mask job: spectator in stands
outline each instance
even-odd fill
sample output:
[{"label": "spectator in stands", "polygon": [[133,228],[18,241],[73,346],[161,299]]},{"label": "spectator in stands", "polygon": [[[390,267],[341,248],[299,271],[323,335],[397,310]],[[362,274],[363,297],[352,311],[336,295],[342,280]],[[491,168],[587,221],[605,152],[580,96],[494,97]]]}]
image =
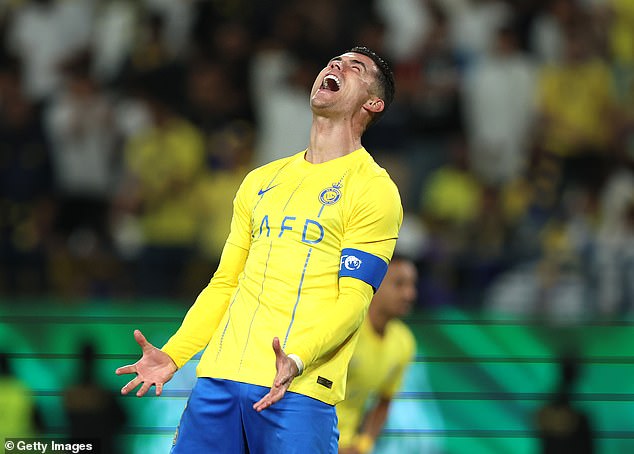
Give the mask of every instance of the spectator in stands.
[{"label": "spectator in stands", "polygon": [[117,438],[126,424],[127,416],[116,393],[104,387],[98,380],[97,353],[93,344],[87,342],[80,346],[79,353],[79,381],[65,389],[63,393],[63,408],[69,424],[68,436],[73,440],[85,440],[96,439],[99,444],[96,452],[116,454],[122,452],[121,443]]},{"label": "spectator in stands", "polygon": [[201,172],[205,168],[204,139],[199,130],[179,114],[172,99],[164,96],[173,92],[172,88],[182,83],[179,71],[170,66],[146,75],[140,82],[146,104],[151,112],[152,126],[142,130],[128,140],[125,146],[124,169],[125,175],[119,189],[113,217],[113,223],[127,215],[135,216],[140,227],[143,245],[138,264],[138,277],[139,291],[142,296],[167,297],[181,296],[181,280],[197,238],[197,207],[195,201],[195,188]]},{"label": "spectator in stands", "polygon": [[0,289],[9,296],[46,295],[49,288],[49,273],[48,252],[55,213],[55,204],[52,194],[52,172],[50,158],[50,144],[44,132],[39,111],[33,102],[24,95],[19,61],[7,59],[0,64],[0,211],[2,215],[0,226]]},{"label": "spectator in stands", "polygon": [[449,162],[430,173],[422,188],[420,213],[427,229],[429,236],[423,262],[424,266],[423,290],[421,298],[427,304],[433,305],[459,302],[456,292],[460,289],[458,269],[459,262],[465,251],[469,227],[479,215],[483,193],[483,187],[470,169],[468,158],[468,145],[462,136],[455,136],[449,148],[450,157]]},{"label": "spectator in stands", "polygon": [[592,424],[587,414],[573,404],[573,391],[579,376],[579,369],[580,365],[577,358],[571,357],[562,357],[559,363],[559,382],[551,400],[539,408],[536,414],[536,422],[542,454],[593,454],[594,450],[594,445]]},{"label": "spectator in stands", "polygon": [[3,440],[7,438],[27,438],[40,435],[43,428],[41,414],[34,400],[32,392],[25,384],[22,380],[15,376],[11,368],[8,355],[3,352],[0,355],[0,407],[2,410],[0,413],[0,436]]},{"label": "spectator in stands", "polygon": [[470,160],[474,171],[481,180],[492,185],[499,186],[521,175],[530,157],[531,135],[534,124],[535,69],[528,57],[520,51],[518,37],[511,23],[498,29],[491,53],[484,56],[475,63],[465,83],[465,107],[467,134],[471,152]]},{"label": "spectator in stands", "polygon": [[62,66],[63,85],[50,99],[45,110],[46,133],[51,145],[51,156],[58,209],[55,224],[55,241],[50,253],[55,255],[51,260],[58,265],[53,270],[55,291],[72,297],[83,296],[101,296],[111,292],[108,273],[100,277],[96,275],[105,271],[104,264],[111,261],[111,237],[108,218],[114,188],[120,175],[120,156],[117,148],[120,143],[120,134],[115,121],[115,100],[92,76],[93,59],[89,48],[67,59]]},{"label": "spectator in stands", "polygon": [[396,75],[399,88],[393,112],[400,113],[391,123],[396,123],[383,134],[383,143],[394,141],[393,136],[401,136],[397,147],[401,152],[390,150],[387,154],[394,157],[402,164],[404,177],[399,178],[399,185],[406,211],[416,211],[420,203],[420,181],[426,181],[429,174],[448,161],[446,148],[452,134],[456,131],[462,129],[462,75],[461,60],[451,45],[449,19],[437,1],[428,2],[428,30],[423,41],[414,55],[396,65]]},{"label": "spectator in stands", "polygon": [[170,49],[167,36],[166,25],[167,19],[161,13],[150,8],[144,8],[139,20],[138,31],[135,35],[128,57],[123,65],[122,76],[124,82],[134,81],[137,77],[150,72],[175,63],[178,59]]},{"label": "spectator in stands", "polygon": [[613,316],[628,313],[634,311],[634,158],[628,154],[625,145],[620,154],[619,164],[609,176],[605,186],[600,193],[600,223],[598,229],[594,268],[596,281],[596,299],[598,312],[606,316]]},{"label": "spectator in stands", "polygon": [[529,48],[538,63],[544,65],[552,65],[562,61],[564,57],[565,40],[566,30],[581,16],[581,11],[575,0],[551,0],[546,2],[541,11],[537,15],[530,28],[529,35]]},{"label": "spectator in stands", "polygon": [[52,145],[52,157],[57,195],[59,199],[58,229],[64,240],[82,229],[87,230],[103,244],[109,241],[107,217],[113,188],[119,175],[118,162],[115,148],[118,143],[118,136],[113,116],[114,103],[112,99],[91,76],[92,55],[86,50],[74,56],[64,63],[64,86],[52,99],[46,112],[47,135]]},{"label": "spectator in stands", "polygon": [[413,58],[419,51],[421,44],[425,41],[430,28],[430,8],[427,1],[395,0],[374,0],[373,7],[377,16],[383,19],[385,26],[385,34],[383,40],[386,53],[391,56],[395,65]]},{"label": "spectator in stands", "polygon": [[230,222],[233,210],[233,199],[226,194],[235,193],[248,172],[253,166],[252,162],[253,150],[253,131],[250,125],[246,122],[232,124],[214,136],[210,141],[208,153],[212,154],[213,166],[209,165],[201,175],[196,189],[199,221],[199,250],[207,263],[204,275],[208,280],[209,269],[215,269],[217,265],[228,234],[230,229]]},{"label": "spectator in stands", "polygon": [[67,58],[88,45],[91,31],[92,2],[52,0],[27,0],[16,7],[10,21],[7,39],[8,49],[23,63],[25,89],[28,96],[37,101],[46,101],[61,85],[62,78],[59,65]]},{"label": "spectator in stands", "polygon": [[[226,128],[230,128],[236,122],[251,122],[250,101],[249,94],[236,85],[227,66],[208,58],[201,57],[191,61],[186,68],[185,92],[184,114],[207,138],[208,142],[213,141],[216,134],[221,134]],[[214,153],[210,149],[210,159]],[[213,166],[213,162],[208,163]]]},{"label": "spectator in stands", "polygon": [[318,67],[312,60],[296,56],[282,48],[270,47],[259,50],[254,57],[250,72],[258,132],[255,157],[256,164],[261,164],[287,156],[295,149],[301,149],[307,143],[309,127],[312,120],[312,114],[304,108],[308,96],[313,75]]},{"label": "spectator in stands", "polygon": [[451,33],[453,46],[460,54],[462,59],[469,65],[476,62],[480,58],[490,52],[494,44],[496,31],[512,18],[512,4],[501,0],[467,0],[459,3],[453,8],[447,8],[451,13]]},{"label": "spectator in stands", "polygon": [[541,117],[539,129],[541,136],[536,138],[547,153],[555,157],[561,167],[562,186],[582,181],[598,166],[602,165],[614,145],[614,130],[616,107],[611,73],[607,64],[597,56],[581,22],[566,30],[563,60],[559,63],[544,67],[538,77],[537,106]]},{"label": "spectator in stands", "polygon": [[98,0],[95,10],[94,22],[90,46],[94,56],[93,73],[97,81],[106,85],[113,85],[119,82],[125,65],[131,53],[140,20],[141,9],[136,7],[136,0]]}]

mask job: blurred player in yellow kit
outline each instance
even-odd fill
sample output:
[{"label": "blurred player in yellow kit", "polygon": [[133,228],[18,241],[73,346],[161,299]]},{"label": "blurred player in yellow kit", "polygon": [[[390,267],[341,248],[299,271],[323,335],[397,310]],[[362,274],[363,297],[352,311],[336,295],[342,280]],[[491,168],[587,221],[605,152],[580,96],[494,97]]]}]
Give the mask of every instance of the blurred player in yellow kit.
[{"label": "blurred player in yellow kit", "polygon": [[373,298],[367,315],[360,329],[359,339],[348,369],[346,395],[345,400],[337,405],[340,435],[339,454],[363,454],[371,452],[377,438],[383,429],[393,395],[399,390],[405,371],[416,351],[415,339],[409,328],[399,319],[408,313],[417,297],[417,269],[412,261],[396,254],[392,259],[383,283]]},{"label": "blurred player in yellow kit", "polygon": [[338,449],[337,417],[334,405],[344,398],[347,367],[362,323],[374,292],[383,280],[395,246],[403,215],[398,190],[385,170],[379,167],[360,142],[365,129],[383,113],[394,97],[393,75],[388,65],[370,49],[357,47],[330,60],[317,76],[311,91],[310,104],[313,116],[308,149],[258,168],[247,175],[235,196],[231,229],[216,273],[186,315],[182,325],[161,350],[151,345],[138,330],[134,332],[143,354],[138,362],[117,369],[117,374],[133,373],[137,375],[121,389],[125,395],[140,385],[137,396],[142,396],[154,385],[159,396],[165,383],[196,353],[205,349],[197,369],[197,378],[178,429],[171,453],[336,454]]}]

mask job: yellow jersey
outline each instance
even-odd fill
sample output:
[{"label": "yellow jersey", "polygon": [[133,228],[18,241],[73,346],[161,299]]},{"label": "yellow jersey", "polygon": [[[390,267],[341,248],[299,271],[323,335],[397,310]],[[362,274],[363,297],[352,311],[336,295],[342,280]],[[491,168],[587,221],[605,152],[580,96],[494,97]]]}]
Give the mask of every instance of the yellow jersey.
[{"label": "yellow jersey", "polygon": [[614,105],[612,74],[608,65],[599,59],[594,59],[572,66],[546,66],[540,72],[537,97],[540,108],[547,117],[556,119],[551,126],[549,122],[544,133],[544,145],[547,150],[560,156],[569,156],[578,150],[577,143],[581,140],[586,146],[604,149],[608,142],[612,126],[609,114]]},{"label": "yellow jersey", "polygon": [[236,194],[231,229],[218,269],[187,314],[180,328],[163,348],[179,367],[206,346],[197,369],[197,376],[232,380],[270,387],[276,374],[274,353],[271,344],[274,337],[279,337],[285,352],[298,355],[305,367],[303,374],[295,378],[289,389],[333,405],[344,398],[347,367],[356,342],[356,333],[366,313],[374,290],[380,285],[392,255],[403,216],[398,190],[385,170],[379,167],[363,147],[349,154],[320,164],[307,163],[304,151],[258,168],[248,174]]},{"label": "yellow jersey", "polygon": [[201,171],[204,167],[204,137],[193,125],[181,119],[175,119],[162,127],[153,127],[132,138],[126,147],[125,156],[126,169],[139,181],[143,203],[143,209],[140,218],[144,239],[148,244],[169,246],[192,245],[197,237],[197,213],[198,208],[194,190]]},{"label": "yellow jersey", "polygon": [[0,437],[4,438],[31,437],[35,435],[35,428],[33,424],[33,416],[35,404],[32,394],[25,384],[15,377],[9,376],[0,376],[0,403],[3,409],[0,413]]},{"label": "yellow jersey", "polygon": [[354,439],[362,423],[367,406],[378,397],[391,398],[400,388],[406,368],[412,360],[416,349],[415,339],[409,328],[401,320],[395,319],[388,322],[383,336],[378,335],[371,325],[370,321],[367,317],[359,330],[359,339],[348,369],[346,398],[336,406],[339,423],[340,436],[339,447],[351,447],[354,443]]}]

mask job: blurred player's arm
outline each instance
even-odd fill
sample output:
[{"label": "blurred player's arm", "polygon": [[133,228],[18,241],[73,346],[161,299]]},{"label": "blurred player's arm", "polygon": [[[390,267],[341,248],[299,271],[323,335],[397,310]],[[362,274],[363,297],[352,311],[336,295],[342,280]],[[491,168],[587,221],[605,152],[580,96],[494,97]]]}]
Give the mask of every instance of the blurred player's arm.
[{"label": "blurred player's arm", "polygon": [[416,346],[415,339],[409,331],[406,331],[406,335],[403,340],[402,345],[402,349],[403,355],[390,379],[383,385],[377,402],[365,415],[363,424],[355,438],[353,446],[357,451],[349,454],[365,454],[371,452],[377,439],[381,433],[387,420],[389,409],[394,396],[402,386],[403,379],[407,368],[414,357]]},{"label": "blurred player's arm", "polygon": [[364,423],[360,432],[355,437],[351,454],[353,453],[364,454],[371,452],[378,437],[381,433],[385,424],[391,402],[391,397],[381,397],[373,408],[366,414]]}]

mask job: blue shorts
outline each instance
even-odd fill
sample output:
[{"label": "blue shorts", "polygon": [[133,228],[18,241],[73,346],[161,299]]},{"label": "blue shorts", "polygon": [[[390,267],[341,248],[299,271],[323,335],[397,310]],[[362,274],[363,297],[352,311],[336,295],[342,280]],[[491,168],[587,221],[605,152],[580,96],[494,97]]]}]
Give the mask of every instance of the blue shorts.
[{"label": "blue shorts", "polygon": [[175,436],[171,454],[211,453],[218,454],[294,454],[337,454],[339,433],[337,427],[337,418],[334,406],[297,393],[287,392],[281,400],[258,414],[251,406],[269,392],[270,388],[233,381],[208,378],[198,378],[190,396]]}]

